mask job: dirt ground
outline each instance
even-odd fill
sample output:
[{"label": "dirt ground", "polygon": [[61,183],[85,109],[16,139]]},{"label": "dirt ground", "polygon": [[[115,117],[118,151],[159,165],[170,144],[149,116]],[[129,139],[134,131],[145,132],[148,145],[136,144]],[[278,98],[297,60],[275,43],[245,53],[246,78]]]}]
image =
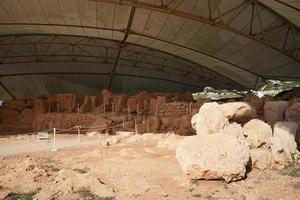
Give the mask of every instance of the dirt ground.
[{"label": "dirt ground", "polygon": [[[118,139],[114,136],[108,143],[106,138],[101,138],[102,142],[88,143],[82,146],[68,146],[56,152],[46,151],[33,152],[14,155],[1,155],[0,160],[0,199],[11,199],[68,200],[80,199],[91,200],[161,200],[206,199],[249,199],[257,200],[280,199],[300,200],[300,182],[299,171],[269,170],[264,171],[252,170],[245,180],[227,184],[221,181],[189,180],[182,171],[175,157],[175,151],[156,147],[157,143],[163,135],[147,135],[141,136],[134,136]],[[15,140],[6,138],[5,145],[16,142]],[[0,149],[4,146],[4,140],[1,140]]]}]

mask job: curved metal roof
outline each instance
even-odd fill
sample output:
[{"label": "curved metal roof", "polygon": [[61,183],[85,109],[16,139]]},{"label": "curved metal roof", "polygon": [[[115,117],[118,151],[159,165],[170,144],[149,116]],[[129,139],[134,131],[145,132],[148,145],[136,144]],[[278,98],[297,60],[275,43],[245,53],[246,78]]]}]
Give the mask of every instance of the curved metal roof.
[{"label": "curved metal roof", "polygon": [[[58,91],[80,90],[81,86],[89,89],[91,94],[102,87],[124,92],[137,89],[160,90],[171,91],[175,89],[182,90],[195,90],[207,85],[224,88],[255,88],[262,84],[264,79],[280,79],[285,80],[300,79],[300,54],[299,50],[300,42],[298,1],[238,0],[29,0],[1,0],[0,5],[0,73],[2,74],[0,96],[12,94],[17,97],[21,97],[27,94],[52,94],[58,90],[48,89],[55,87],[66,88]],[[43,90],[38,90],[31,86],[31,78],[40,86],[46,84]],[[53,78],[59,85],[49,84]],[[18,84],[25,86],[30,89],[20,89]],[[82,81],[88,76],[90,81]],[[76,81],[70,81],[76,77]],[[77,80],[81,84],[75,84]],[[293,12],[288,11],[293,8]]]}]

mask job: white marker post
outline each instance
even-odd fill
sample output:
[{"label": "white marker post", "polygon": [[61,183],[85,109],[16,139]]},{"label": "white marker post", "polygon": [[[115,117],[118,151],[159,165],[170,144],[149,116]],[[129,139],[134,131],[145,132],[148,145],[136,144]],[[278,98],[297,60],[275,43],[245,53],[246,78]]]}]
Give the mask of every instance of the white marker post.
[{"label": "white marker post", "polygon": [[135,119],[135,132],[136,136],[138,133],[137,128],[137,124]]},{"label": "white marker post", "polygon": [[80,126],[75,126],[77,127],[78,135],[78,142],[80,142]]},{"label": "white marker post", "polygon": [[57,151],[56,146],[56,128],[53,128],[53,149],[50,151]]}]

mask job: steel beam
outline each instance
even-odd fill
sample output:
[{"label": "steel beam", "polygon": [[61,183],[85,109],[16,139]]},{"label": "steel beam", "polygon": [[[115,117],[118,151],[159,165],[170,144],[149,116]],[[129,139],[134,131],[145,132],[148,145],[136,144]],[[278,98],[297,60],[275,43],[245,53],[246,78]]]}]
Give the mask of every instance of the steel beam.
[{"label": "steel beam", "polygon": [[[31,72],[27,73],[16,73],[6,74],[2,75],[2,77],[6,77],[23,76],[42,75],[105,75],[110,76],[110,73],[90,72]],[[171,82],[188,86],[190,86],[201,89],[204,87],[202,86],[201,86],[185,82],[176,80],[158,77],[152,76],[138,75],[119,73],[115,73],[115,76],[127,77],[142,78],[165,81],[170,82]],[[7,89],[2,83],[0,80],[0,86],[1,86],[14,98],[15,98]]]},{"label": "steel beam", "polygon": [[131,27],[133,19],[135,12],[135,7],[132,7],[130,13],[126,30],[123,40],[120,42],[119,47],[115,61],[113,65],[108,86],[108,90],[111,90],[112,88],[112,84],[114,76],[119,60],[121,53],[127,39],[130,32]]},{"label": "steel beam", "polygon": [[[135,0],[121,0],[123,1],[115,0],[93,0],[95,1],[105,3],[110,3],[112,4],[130,6],[136,8],[141,8],[159,12],[172,15],[196,21],[223,29],[250,39],[256,41],[277,51],[299,62],[300,62],[300,58],[296,57],[288,51],[285,51],[280,48],[278,48],[269,43],[268,44],[268,39],[257,37],[254,36],[225,24],[200,16],[199,16],[179,10],[173,10],[169,7],[141,1]],[[283,21],[290,24],[298,31],[300,32],[298,27],[293,24],[289,22],[283,17],[277,13],[273,11],[272,12]],[[254,1],[252,0],[247,0],[248,4],[249,4]],[[258,5],[260,5],[264,6],[264,4],[257,2]]]},{"label": "steel beam", "polygon": [[[221,81],[223,79],[227,81],[232,83],[232,85],[236,85],[239,88],[244,88],[246,87],[229,78],[215,71],[208,68],[207,67],[186,59],[184,58],[179,57],[176,55],[165,52],[158,49],[153,49],[138,44],[134,44],[126,42],[126,44],[130,44],[130,45],[139,47],[164,54],[164,55],[173,56],[189,63],[193,64],[196,68],[201,70],[201,71],[205,70],[206,74],[210,74],[214,76],[219,76]],[[82,36],[62,35],[40,34],[23,34],[17,36],[21,37],[40,36],[48,37],[46,38],[50,39],[50,43],[42,38],[39,38],[40,42],[41,43],[37,43],[37,45],[47,45],[46,49],[44,50],[42,55],[39,55],[39,58],[41,58],[41,63],[44,59],[45,61],[43,62],[70,62],[70,60],[64,61],[60,60],[56,61],[46,60],[47,56],[51,56],[50,54],[46,54],[48,48],[52,49],[51,48],[51,41],[54,41],[50,38],[48,38],[52,36],[55,37],[66,37],[79,38],[81,42],[82,41],[84,41],[80,38],[86,38]],[[108,48],[112,48],[117,49],[113,46],[108,47],[106,46],[101,46],[88,44],[80,43],[77,41],[73,41],[74,45],[75,43],[79,46],[91,46],[104,48],[107,50]],[[116,43],[120,42],[119,41],[110,39],[102,39],[95,37],[89,37],[89,39],[104,41],[108,41]],[[9,62],[12,63],[33,63],[38,61],[36,60],[31,59],[27,61],[23,61]],[[60,40],[62,44],[68,45],[71,43],[65,42],[68,40],[63,40],[63,38]],[[7,36],[0,36],[0,38],[9,37],[14,37],[10,35],[5,35]],[[235,67],[239,67],[231,63],[224,61],[225,62]],[[13,44],[7,43],[2,44],[5,45],[12,45],[13,47]],[[203,52],[196,52],[201,53],[207,55],[211,57],[213,57]],[[170,59],[176,64],[175,60],[170,58],[168,59]],[[22,42],[18,41],[19,42],[15,44],[22,44]],[[174,44],[180,47],[182,47],[180,45]],[[55,42],[55,44],[61,44],[56,42]],[[135,52],[129,49],[128,51],[130,51]],[[85,61],[83,62],[88,63],[90,63],[86,61]],[[102,56],[96,56],[100,58]],[[215,79],[213,80],[218,80],[219,78]],[[108,57],[103,57],[104,59]],[[221,59],[217,58],[215,58],[219,60]],[[96,63],[94,62],[90,62],[91,63]],[[0,47],[1,49],[1,45],[0,43]],[[154,63],[150,63],[148,64],[152,64]],[[192,71],[189,73],[193,73]],[[185,47],[182,46],[184,49]]]},{"label": "steel beam", "polygon": [[0,85],[12,99],[16,99],[16,98],[11,92],[3,83],[0,79]]}]

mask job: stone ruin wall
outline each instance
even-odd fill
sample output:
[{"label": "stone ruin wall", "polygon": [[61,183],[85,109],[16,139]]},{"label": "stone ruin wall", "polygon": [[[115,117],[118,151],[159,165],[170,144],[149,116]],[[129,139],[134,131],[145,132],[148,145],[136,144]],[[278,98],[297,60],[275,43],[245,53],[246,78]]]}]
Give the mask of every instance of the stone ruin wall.
[{"label": "stone ruin wall", "polygon": [[108,127],[121,121],[132,122],[126,124],[128,130],[134,130],[134,121],[137,121],[137,130],[139,133],[161,131],[173,131],[187,133],[194,132],[190,125],[191,115],[192,97],[191,93],[183,94],[149,93],[143,91],[133,96],[121,94],[114,94],[104,89],[99,96],[91,96],[87,95],[83,97],[72,94],[57,94],[49,98],[41,97],[18,100],[5,101],[2,105],[0,111],[0,117],[1,121],[0,128],[1,131],[28,131],[33,130],[35,131],[49,129],[54,127],[59,128],[69,128],[78,125],[87,127],[92,126],[96,126],[103,124]]},{"label": "stone ruin wall", "polygon": [[[132,122],[126,128],[129,130],[134,130],[134,121],[137,121],[137,129],[139,133],[150,132],[165,132],[172,131],[183,135],[196,133],[191,126],[191,117],[198,112],[201,105],[212,100],[208,99],[201,99],[194,101],[191,93],[178,94],[156,93],[149,93],[144,91],[132,96],[121,94],[114,94],[107,90],[103,90],[99,96],[78,96],[74,94],[57,94],[50,98],[43,97],[31,98],[20,100],[5,101],[2,105],[0,111],[0,132],[16,131],[20,130],[24,132],[42,130],[55,127],[60,128],[69,128],[76,125],[85,126],[97,126],[101,124],[108,127],[123,121]],[[300,123],[299,104],[300,94],[299,89],[294,92],[284,93],[283,96],[275,98],[268,96],[261,99],[255,96],[248,96],[240,100],[249,103],[257,114],[256,118],[261,119],[265,121],[272,126],[276,121],[285,120],[295,121]],[[225,101],[230,102],[235,101],[230,99]]]}]

